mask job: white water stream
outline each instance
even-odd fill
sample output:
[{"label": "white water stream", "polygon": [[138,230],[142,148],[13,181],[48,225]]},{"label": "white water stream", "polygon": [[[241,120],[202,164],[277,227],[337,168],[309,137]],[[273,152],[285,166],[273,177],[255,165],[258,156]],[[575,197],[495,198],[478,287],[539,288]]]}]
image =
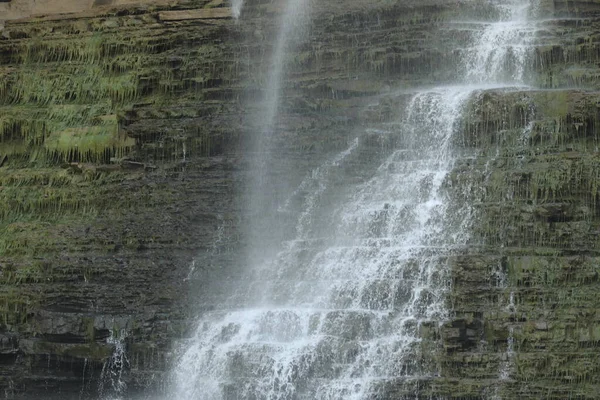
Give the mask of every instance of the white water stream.
[{"label": "white water stream", "polygon": [[111,335],[107,340],[108,343],[114,346],[114,351],[110,358],[104,363],[100,377],[100,382],[98,390],[102,398],[106,400],[116,400],[121,398],[127,387],[123,377],[124,372],[129,366],[129,361],[127,357],[126,350],[125,341],[128,335],[126,330],[118,332],[111,331]]},{"label": "white water stream", "polygon": [[480,23],[478,37],[473,46],[469,48],[464,58],[465,66],[465,77],[467,82],[476,83],[500,83],[506,85],[523,85],[531,49],[539,26],[531,19],[538,13],[540,0],[510,0],[498,3],[498,7],[500,15],[500,21]]},{"label": "white water stream", "polygon": [[236,20],[240,18],[241,14],[244,4],[244,0],[232,0],[231,4],[232,8],[232,12],[233,16]]},{"label": "white water stream", "polygon": [[[391,384],[406,389],[411,381],[435,376],[438,372],[432,353],[422,350],[423,328],[436,325],[448,318],[445,296],[449,288],[447,260],[454,251],[464,247],[469,237],[470,204],[464,204],[458,214],[449,212],[451,202],[444,184],[456,158],[452,138],[460,125],[463,109],[474,93],[487,87],[522,86],[526,68],[528,47],[535,33],[525,17],[531,5],[514,1],[501,3],[503,21],[480,24],[477,39],[465,54],[465,80],[478,84],[440,87],[417,92],[409,103],[400,121],[383,134],[397,136],[399,144],[366,181],[340,188],[343,166],[357,155],[363,142],[359,136],[347,148],[307,176],[287,202],[279,206],[284,210],[294,200],[301,207],[295,226],[296,238],[282,244],[275,257],[251,266],[254,280],[239,282],[238,305],[202,314],[193,337],[186,345],[173,375],[174,384],[171,398],[186,400],[254,399],[259,400],[326,399],[385,399]],[[271,130],[277,113],[288,40],[298,28],[296,15],[306,15],[307,1],[289,0],[283,16],[279,38],[275,42],[271,85],[267,89],[264,120],[267,132]],[[403,398],[399,391],[393,398]]]}]

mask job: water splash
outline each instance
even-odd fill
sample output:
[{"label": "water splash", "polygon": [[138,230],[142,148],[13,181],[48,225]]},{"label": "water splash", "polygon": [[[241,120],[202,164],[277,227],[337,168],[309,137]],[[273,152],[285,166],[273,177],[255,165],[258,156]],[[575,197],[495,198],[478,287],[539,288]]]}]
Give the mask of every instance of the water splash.
[{"label": "water splash", "polygon": [[342,163],[347,158],[359,147],[359,139],[355,138],[349,148],[337,155],[334,159],[315,169],[303,180],[299,186],[277,211],[282,212],[289,212],[291,207],[290,202],[301,193],[310,193],[305,197],[302,211],[296,225],[297,238],[303,240],[310,238],[307,231],[310,227],[312,221],[314,208],[318,203],[322,194],[326,189],[325,183],[327,179]]}]

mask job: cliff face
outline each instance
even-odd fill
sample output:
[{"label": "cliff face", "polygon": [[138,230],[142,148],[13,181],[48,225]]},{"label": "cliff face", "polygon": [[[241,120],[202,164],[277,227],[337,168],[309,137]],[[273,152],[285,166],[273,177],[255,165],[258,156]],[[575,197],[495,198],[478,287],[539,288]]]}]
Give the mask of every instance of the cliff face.
[{"label": "cliff face", "polygon": [[[92,8],[76,14],[62,14],[7,21],[0,44],[0,249],[1,371],[0,386],[9,395],[67,398],[92,397],[100,386],[100,374],[116,348],[111,337],[127,343],[130,373],[128,377],[130,392],[160,380],[171,341],[183,331],[189,265],[193,257],[210,246],[217,226],[232,219],[232,158],[223,154],[226,144],[235,143],[238,120],[233,114],[236,104],[230,82],[236,67],[228,62],[235,47],[227,42],[231,31],[207,1],[187,5],[111,7]],[[196,18],[180,21],[179,11],[192,8]],[[103,391],[113,390],[107,382]]]},{"label": "cliff face", "polygon": [[445,391],[455,398],[478,398],[497,394],[502,398],[596,398],[599,389],[598,370],[600,364],[598,296],[600,270],[598,256],[600,219],[598,197],[599,170],[598,141],[599,100],[597,74],[599,5],[595,2],[570,2],[554,1],[546,4],[548,15],[554,18],[538,36],[533,68],[538,87],[552,90],[516,91],[505,93],[491,91],[484,93],[474,102],[461,139],[463,147],[477,149],[478,157],[457,167],[454,180],[464,171],[483,192],[475,196],[478,220],[474,225],[475,242],[470,252],[454,261],[454,286],[451,302],[457,319],[443,329],[445,352],[441,359]]},{"label": "cliff face", "polygon": [[[251,135],[266,70],[280,2],[254,1],[245,6],[243,22],[230,19],[230,9],[220,0],[192,0],[144,2],[112,1],[26,3],[15,0],[0,5],[5,21],[0,40],[0,385],[7,397],[79,398],[114,391],[109,371],[119,342],[125,344],[128,360],[123,378],[129,394],[160,391],[175,340],[185,335],[196,307],[213,308],[210,280],[235,273],[235,255],[244,244],[239,235],[243,206],[234,201],[246,183],[245,137]],[[460,162],[450,178],[453,188],[475,187],[470,194],[461,189],[451,192],[476,204],[473,248],[452,260],[453,287],[449,302],[455,317],[443,327],[424,330],[423,336],[442,340],[443,347],[435,349],[440,378],[421,383],[423,396],[432,394],[446,398],[595,398],[598,388],[600,321],[598,291],[599,190],[597,62],[600,6],[595,1],[544,1],[546,15],[556,17],[539,36],[533,70],[538,86],[554,91],[485,91],[474,100],[457,143],[475,156]],[[484,2],[428,1],[348,1],[314,5],[309,38],[293,53],[284,90],[281,134],[274,138],[282,152],[274,156],[275,174],[286,174],[285,168],[300,168],[290,175],[290,187],[329,153],[345,148],[354,128],[392,122],[400,108],[390,92],[452,79],[457,56],[453,44],[468,33],[443,24],[460,16],[481,16],[486,11]]]}]

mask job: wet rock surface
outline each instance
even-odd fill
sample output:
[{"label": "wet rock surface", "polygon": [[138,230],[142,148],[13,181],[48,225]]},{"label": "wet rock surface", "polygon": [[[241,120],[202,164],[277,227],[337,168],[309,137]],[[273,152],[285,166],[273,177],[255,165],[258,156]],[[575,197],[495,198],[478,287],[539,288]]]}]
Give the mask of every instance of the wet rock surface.
[{"label": "wet rock surface", "polygon": [[[27,17],[32,11],[22,11],[0,25],[0,138],[0,389],[10,398],[92,398],[111,389],[102,385],[103,371],[116,350],[110,337],[121,334],[129,356],[126,371],[127,395],[162,392],[173,357],[173,343],[187,335],[197,309],[211,310],[243,261],[238,259],[244,205],[235,200],[244,189],[248,162],[244,156],[245,140],[252,132],[271,50],[265,38],[272,37],[280,2],[254,1],[247,3],[242,21],[232,20],[226,2],[191,0],[175,2],[96,2],[80,9],[44,9],[46,16]],[[548,20],[539,36],[530,73],[540,90],[485,90],[475,97],[457,144],[465,153],[448,179],[451,195],[474,202],[477,218],[470,250],[451,258],[453,289],[448,301],[454,317],[441,327],[423,327],[423,336],[438,344],[425,349],[434,353],[440,374],[415,383],[385,382],[386,392],[455,399],[528,398],[597,398],[600,336],[598,244],[600,228],[597,76],[599,3],[592,1],[552,1],[542,2]],[[453,79],[461,55],[452,44],[469,34],[457,20],[485,15],[485,3],[446,1],[352,1],[322,3],[316,6],[307,40],[296,50],[288,68],[283,100],[274,175],[289,176],[289,187],[296,187],[304,175],[334,152],[343,150],[358,132],[348,127],[383,127],[396,120],[412,89]],[[356,161],[348,176],[368,175],[373,152],[365,152],[365,158]],[[362,141],[377,148],[380,139],[364,134]]]}]

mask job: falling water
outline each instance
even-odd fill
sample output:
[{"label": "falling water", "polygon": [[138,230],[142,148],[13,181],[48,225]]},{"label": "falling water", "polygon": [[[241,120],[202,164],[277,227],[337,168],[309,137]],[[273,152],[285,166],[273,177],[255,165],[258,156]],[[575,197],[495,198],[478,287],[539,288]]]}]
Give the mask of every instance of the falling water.
[{"label": "falling water", "polygon": [[475,45],[466,52],[465,62],[466,72],[465,77],[467,82],[490,83],[498,83],[523,85],[527,68],[530,50],[536,35],[537,26],[530,18],[535,15],[539,7],[538,0],[527,1],[519,0],[510,0],[498,6],[501,17],[500,21],[483,23],[483,30],[479,32]]},{"label": "falling water", "polygon": [[[488,390],[490,400],[503,400],[501,393],[504,385],[510,380],[515,368],[514,331],[514,327],[509,325],[508,330],[509,334],[506,343],[506,350],[501,356],[501,361],[499,362],[498,377],[499,382]],[[492,272],[492,281],[495,287],[498,291],[498,300],[500,304],[506,304],[504,308],[506,312],[510,313],[513,321],[516,313],[516,308],[513,291],[510,292],[508,301],[504,298],[509,287],[508,276],[508,272],[502,262],[498,262]]]},{"label": "falling water", "polygon": [[244,4],[244,0],[232,0],[232,14],[233,16],[236,20],[240,18],[241,14]]},{"label": "falling water", "polygon": [[[396,145],[383,159],[372,175],[360,183],[346,182],[347,168],[360,154],[368,132],[355,138],[346,148],[306,176],[297,189],[278,206],[280,210],[296,209],[295,237],[280,244],[275,256],[250,266],[252,278],[239,282],[233,305],[204,313],[174,372],[173,398],[213,400],[226,399],[356,399],[389,398],[392,389],[396,398],[415,397],[413,382],[439,374],[433,352],[424,350],[423,332],[448,318],[445,296],[449,289],[448,260],[456,252],[464,248],[469,240],[470,206],[464,203],[456,213],[446,182],[457,156],[452,139],[461,126],[463,110],[475,93],[488,87],[487,83],[522,85],[526,62],[526,43],[532,36],[530,28],[519,15],[528,8],[514,2],[503,3],[503,22],[482,24],[480,35],[489,39],[476,41],[465,54],[465,76],[479,86],[448,86],[419,91],[413,95],[400,119],[379,134],[395,138]],[[288,2],[275,48],[264,116],[263,140],[269,141],[277,115],[288,38],[297,25],[292,18],[308,4],[299,0]]]},{"label": "falling water", "polygon": [[288,52],[301,40],[307,29],[305,25],[309,14],[309,0],[287,0],[284,5],[283,16],[279,25],[279,32],[275,44],[271,60],[271,65],[267,77],[266,96],[264,108],[262,115],[260,115],[261,121],[262,134],[260,139],[267,140],[270,138],[279,108],[280,104],[280,96]]},{"label": "falling water", "polygon": [[[405,142],[403,147],[393,152],[370,180],[355,188],[333,211],[331,220],[323,221],[311,218],[343,162],[352,156],[359,144],[358,138],[343,152],[311,174],[301,185],[303,191],[312,188],[304,198],[296,229],[297,239],[287,243],[274,260],[260,269],[268,284],[263,299],[250,307],[234,311],[219,311],[205,315],[198,329],[196,339],[181,360],[178,376],[180,384],[177,398],[188,399],[254,398],[267,399],[316,398],[330,399],[363,398],[379,390],[378,383],[403,377],[409,379],[429,372],[422,370],[417,357],[420,327],[423,322],[443,320],[446,311],[443,305],[447,282],[443,269],[449,247],[464,244],[457,232],[451,231],[446,212],[447,203],[442,188],[445,177],[452,165],[451,137],[463,104],[471,90],[463,88],[447,88],[417,94],[412,100],[401,137]],[[314,238],[314,231],[329,231],[326,237]]]},{"label": "falling water", "polygon": [[[289,54],[304,38],[308,30],[307,24],[310,10],[310,0],[288,0],[278,3],[283,5],[282,15],[277,27],[277,35],[273,48],[267,72],[265,76],[264,97],[259,111],[250,125],[254,127],[247,148],[251,149],[250,161],[252,173],[250,179],[249,191],[246,196],[250,211],[249,222],[245,228],[246,236],[250,238],[251,248],[248,258],[254,260],[261,259],[263,254],[270,254],[273,247],[273,239],[269,238],[274,236],[275,243],[279,238],[279,230],[276,222],[272,220],[273,215],[272,210],[277,208],[278,188],[281,183],[273,179],[272,171],[274,166],[271,161],[274,157],[273,136],[278,121],[278,117],[281,107],[280,97]],[[252,261],[256,264],[260,261]]]},{"label": "falling water", "polygon": [[127,357],[125,346],[125,340],[127,337],[127,332],[123,330],[118,332],[111,332],[110,338],[107,338],[107,343],[113,345],[114,349],[111,356],[104,364],[101,373],[98,391],[102,399],[107,400],[119,400],[125,391],[127,386],[123,375],[129,366],[129,361]]}]

